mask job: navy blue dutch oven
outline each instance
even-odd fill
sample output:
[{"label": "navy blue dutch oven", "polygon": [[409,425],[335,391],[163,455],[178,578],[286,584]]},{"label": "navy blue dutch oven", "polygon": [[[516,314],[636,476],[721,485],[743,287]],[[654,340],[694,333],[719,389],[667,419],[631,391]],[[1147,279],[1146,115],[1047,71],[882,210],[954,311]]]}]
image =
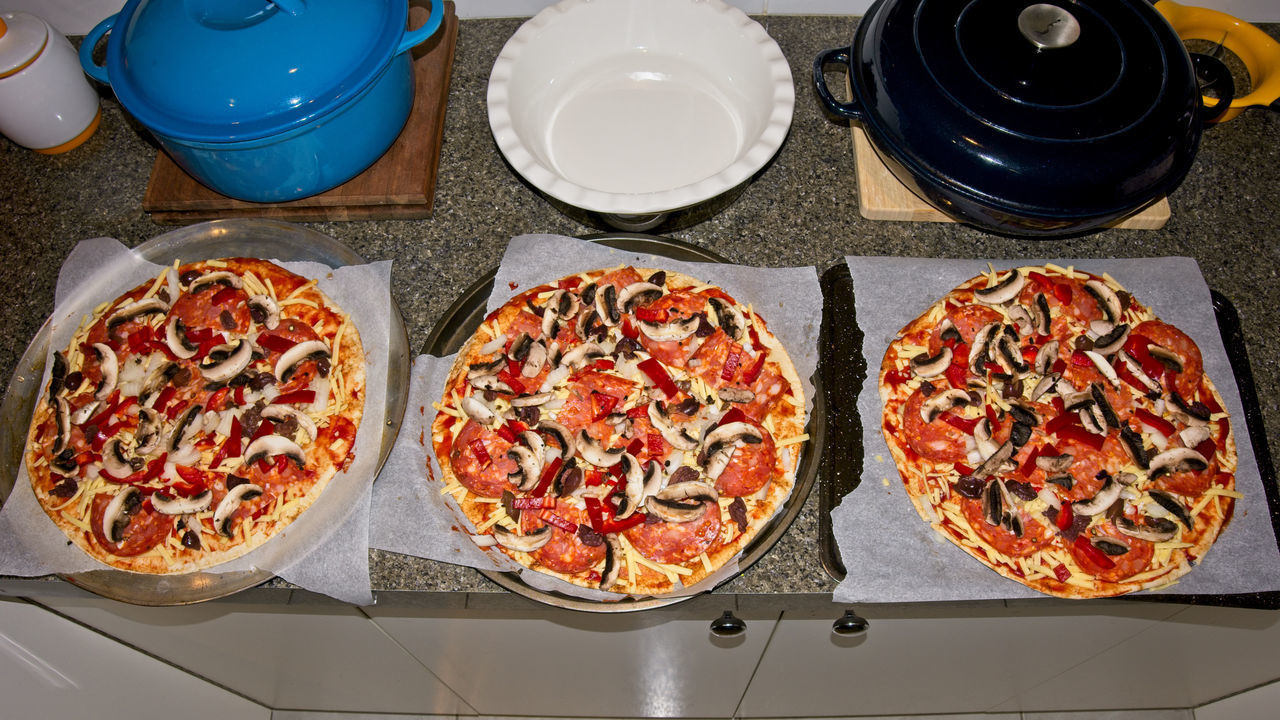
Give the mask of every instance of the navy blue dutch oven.
[{"label": "navy blue dutch oven", "polygon": [[[1048,3],[1019,0],[877,0],[860,21],[851,47],[826,50],[815,59],[814,80],[822,104],[832,114],[860,122],[876,151],[895,175],[918,195],[953,218],[994,233],[1026,237],[1050,237],[1085,233],[1137,211],[1176,189],[1192,165],[1205,123],[1230,103],[1231,96],[1205,109],[1192,60],[1166,20],[1146,0],[1058,0]],[[832,66],[846,70],[853,94],[848,102],[835,99],[823,73]]]},{"label": "navy blue dutch oven", "polygon": [[[400,0],[129,0],[120,13],[100,22],[85,38],[80,52],[82,68],[96,80],[111,85],[122,106],[152,133],[178,165],[211,189],[237,199],[259,202],[287,201],[323,192],[361,173],[389,148],[407,121],[415,92],[410,50],[438,31],[443,17],[442,0],[431,0],[430,15],[422,27],[407,31],[408,4]],[[94,47],[108,32],[105,66],[93,60]]]}]

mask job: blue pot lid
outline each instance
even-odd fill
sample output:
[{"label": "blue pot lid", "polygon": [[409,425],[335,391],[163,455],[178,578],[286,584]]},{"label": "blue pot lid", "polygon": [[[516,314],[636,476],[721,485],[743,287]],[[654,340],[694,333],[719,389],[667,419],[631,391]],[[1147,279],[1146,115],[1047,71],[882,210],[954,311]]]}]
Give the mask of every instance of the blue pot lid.
[{"label": "blue pot lid", "polygon": [[106,67],[113,89],[123,106],[150,130],[173,138],[207,142],[242,141],[265,137],[304,125],[343,105],[376,79],[394,56],[405,30],[408,8],[402,0],[129,0],[112,28],[107,47]]}]

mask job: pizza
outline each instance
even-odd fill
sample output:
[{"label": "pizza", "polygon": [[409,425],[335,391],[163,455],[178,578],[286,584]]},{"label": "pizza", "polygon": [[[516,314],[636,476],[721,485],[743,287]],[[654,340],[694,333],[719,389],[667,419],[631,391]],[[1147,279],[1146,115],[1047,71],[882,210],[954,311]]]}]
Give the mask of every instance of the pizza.
[{"label": "pizza", "polygon": [[100,305],[83,318],[67,346],[53,353],[49,381],[37,399],[25,454],[26,467],[39,505],[71,542],[110,567],[139,573],[174,574],[206,569],[244,555],[281,531],[316,501],[332,477],[351,463],[365,396],[365,359],[358,331],[345,313],[310,280],[263,259],[227,258],[167,267],[152,280]]},{"label": "pizza", "polygon": [[623,266],[576,274],[517,294],[487,316],[456,357],[432,423],[431,442],[443,475],[441,492],[454,498],[473,525],[476,543],[508,555],[527,568],[585,587],[634,596],[670,594],[697,583],[736,556],[781,507],[792,489],[805,433],[805,395],[793,363],[760,314],[715,286],[673,271]]},{"label": "pizza", "polygon": [[1185,332],[1161,320],[1113,278],[1049,264],[981,274],[952,289],[904,327],[890,343],[878,373],[884,435],[914,508],[935,531],[998,573],[1043,593],[1068,598],[1106,597],[1170,585],[1200,562],[1232,515],[1235,492],[1236,447],[1230,420],[1212,380],[1204,372],[1200,348]]}]

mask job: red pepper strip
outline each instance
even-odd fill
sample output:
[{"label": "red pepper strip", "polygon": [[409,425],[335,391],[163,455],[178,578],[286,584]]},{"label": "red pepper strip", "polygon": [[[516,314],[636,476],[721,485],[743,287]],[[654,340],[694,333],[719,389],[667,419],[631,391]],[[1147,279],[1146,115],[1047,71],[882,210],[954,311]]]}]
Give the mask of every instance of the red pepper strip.
[{"label": "red pepper strip", "polygon": [[505,368],[498,373],[498,378],[510,386],[514,394],[519,395],[525,393],[525,388],[519,377],[518,373],[512,373]]},{"label": "red pepper strip", "polygon": [[904,368],[902,369],[896,369],[886,372],[884,379],[885,383],[892,386],[896,386],[911,380],[912,374],[909,369]]},{"label": "red pepper strip", "polygon": [[1194,450],[1206,459],[1206,461],[1211,461],[1217,453],[1217,444],[1211,439],[1206,439],[1197,445]]},{"label": "red pepper strip", "polygon": [[1156,415],[1145,408],[1140,407],[1135,409],[1134,414],[1140,423],[1149,427],[1167,438],[1172,436],[1176,431],[1174,424]]},{"label": "red pepper strip", "polygon": [[630,528],[644,523],[647,516],[643,513],[637,512],[622,520],[614,518],[607,518],[602,521],[602,527],[596,531],[603,534],[616,533],[622,532]]},{"label": "red pepper strip", "polygon": [[290,461],[289,456],[284,454],[276,456],[274,463],[274,468],[277,473],[283,473],[287,468]]},{"label": "red pepper strip", "polygon": [[1056,373],[1061,374],[1066,370],[1067,365],[1065,360],[1060,358],[1055,360],[1052,366],[1052,371]]},{"label": "red pepper strip", "polygon": [[211,299],[212,304],[217,305],[222,305],[227,303],[236,298],[236,290],[231,287],[224,287],[214,294]]},{"label": "red pepper strip", "polygon": [[768,355],[767,351],[762,350],[759,354],[754,362],[742,375],[742,383],[749,384],[755,381],[760,375],[764,367]]},{"label": "red pepper strip", "polygon": [[585,496],[584,500],[589,523],[591,528],[598,533],[601,532],[604,524],[603,507],[602,503],[597,497]]},{"label": "red pepper strip", "polygon": [[499,435],[501,438],[509,443],[516,443],[516,432],[511,428],[509,424],[504,424],[495,429],[495,433]]},{"label": "red pepper strip", "polygon": [[585,474],[584,485],[589,487],[594,486],[599,486],[602,482],[602,474],[597,470],[593,469],[587,471]]},{"label": "red pepper strip", "polygon": [[633,407],[626,412],[627,417],[632,419],[636,418],[647,417],[648,413],[648,403],[644,403]]},{"label": "red pepper strip", "polygon": [[145,329],[130,334],[127,338],[126,343],[130,351],[136,354],[141,352],[146,346],[149,341],[150,330],[150,326],[146,326]]},{"label": "red pepper strip", "polygon": [[1029,364],[1033,364],[1035,359],[1038,354],[1039,348],[1033,344],[1028,344],[1022,348],[1021,353],[1025,362]]},{"label": "red pepper strip", "polygon": [[670,314],[666,308],[653,308],[646,306],[635,309],[633,313],[638,320],[651,323],[666,323]]},{"label": "red pepper strip", "polygon": [[1070,305],[1073,295],[1071,287],[1065,284],[1055,284],[1053,287],[1053,293],[1058,301],[1063,305]]},{"label": "red pepper strip", "polygon": [[269,351],[277,353],[282,353],[294,346],[296,342],[282,336],[269,334],[263,334],[258,337],[256,341],[258,345]]},{"label": "red pepper strip", "polygon": [[1098,549],[1083,535],[1078,535],[1074,542],[1074,546],[1085,556],[1096,565],[1103,569],[1111,569],[1115,567],[1114,561],[1104,553]]},{"label": "red pepper strip", "polygon": [[730,347],[726,357],[724,366],[720,374],[720,378],[727,382],[732,381],[736,374],[740,365],[743,348],[739,343],[733,342]]},{"label": "red pepper strip", "polygon": [[210,463],[210,468],[217,468],[226,457],[238,457],[241,453],[241,438],[243,431],[239,418],[232,414],[230,431],[229,435],[218,450],[214,455]]},{"label": "red pepper strip", "polygon": [[190,405],[189,401],[182,401],[170,407],[168,407],[164,413],[168,420],[173,420],[181,413]]},{"label": "red pepper strip", "polygon": [[1074,519],[1074,515],[1070,501],[1063,501],[1058,513],[1056,521],[1057,528],[1064,531],[1071,527]]},{"label": "red pepper strip", "polygon": [[1020,469],[1020,474],[1024,477],[1029,477],[1034,471],[1036,467],[1036,459],[1041,456],[1056,456],[1061,453],[1051,444],[1037,446],[1030,454]]},{"label": "red pepper strip", "polygon": [[1124,344],[1123,349],[1140,364],[1146,374],[1153,378],[1161,378],[1165,371],[1165,366],[1161,361],[1150,354],[1148,349],[1152,342],[1149,338],[1137,333],[1131,333]]},{"label": "red pepper strip", "polygon": [[222,409],[221,405],[227,395],[230,391],[228,387],[224,386],[214,391],[209,397],[205,405],[206,410],[211,411],[218,411]]},{"label": "red pepper strip", "polygon": [[1049,434],[1053,434],[1064,427],[1072,425],[1079,426],[1079,417],[1074,413],[1066,413],[1059,410],[1059,413],[1045,423],[1044,431]]},{"label": "red pepper strip", "polygon": [[238,385],[234,387],[233,394],[233,398],[236,406],[242,406],[245,404],[244,391],[244,385]]},{"label": "red pepper strip", "polygon": [[577,524],[561,517],[549,510],[544,510],[538,515],[542,520],[568,533],[576,533],[578,528]]},{"label": "red pepper strip", "polygon": [[152,408],[160,413],[164,413],[165,409],[176,393],[176,387],[170,385],[163,388],[157,396]]},{"label": "red pepper strip", "polygon": [[1067,425],[1058,429],[1055,434],[1061,439],[1074,441],[1088,446],[1096,450],[1101,450],[1106,436],[1091,433],[1079,425]]},{"label": "red pepper strip", "polygon": [[989,361],[983,363],[983,367],[986,372],[995,374],[1004,373],[1004,368],[997,363]]},{"label": "red pepper strip", "polygon": [[470,441],[469,446],[478,460],[486,467],[492,464],[492,459],[483,443],[478,437]]},{"label": "red pepper strip", "polygon": [[729,409],[716,425],[720,426],[736,422],[746,421],[749,419],[745,413],[739,407],[735,406]]},{"label": "red pepper strip", "polygon": [[1081,350],[1072,351],[1071,362],[1074,366],[1084,367],[1092,366],[1094,364],[1092,359]]},{"label": "red pepper strip", "polygon": [[629,315],[624,315],[620,326],[620,330],[623,336],[635,341],[639,335],[639,331],[631,321]]},{"label": "red pepper strip", "polygon": [[680,392],[665,369],[657,359],[650,357],[638,363],[637,367],[648,376],[665,395],[668,400],[674,399]]},{"label": "red pepper strip", "polygon": [[561,457],[556,457],[550,464],[545,467],[541,478],[538,484],[533,490],[532,495],[537,496],[544,496],[561,468],[563,461]]},{"label": "red pepper strip", "polygon": [[119,391],[117,390],[112,393],[105,405],[103,410],[90,418],[86,422],[82,424],[83,426],[96,425],[101,425],[113,415],[124,403],[119,400]]},{"label": "red pepper strip", "polygon": [[190,484],[203,484],[204,473],[198,469],[183,465],[175,465],[175,472],[186,482]]},{"label": "red pepper strip", "polygon": [[603,419],[611,413],[618,403],[619,399],[613,396],[593,390],[590,394],[591,405],[593,410],[592,422],[598,421]]},{"label": "red pepper strip", "polygon": [[661,433],[651,431],[647,435],[647,451],[650,456],[656,458],[660,458],[664,456],[666,451],[666,445]]},{"label": "red pepper strip", "polygon": [[985,415],[993,428],[998,424],[998,417],[997,412],[994,406],[988,403],[985,407]]},{"label": "red pepper strip", "polygon": [[276,397],[271,404],[313,404],[316,398],[316,394],[314,390],[304,389],[281,394]]},{"label": "red pepper strip", "polygon": [[570,290],[575,289],[580,285],[582,281],[580,277],[575,275],[564,278],[557,282],[557,289]]},{"label": "red pepper strip", "polygon": [[958,473],[962,476],[971,475],[974,469],[965,464],[959,463],[955,463],[953,466]]},{"label": "red pepper strip", "polygon": [[959,363],[953,363],[945,370],[945,376],[953,388],[960,389],[967,389],[968,372],[967,366]]},{"label": "red pepper strip", "polygon": [[1053,571],[1055,575],[1060,582],[1066,582],[1071,576],[1070,571],[1064,564],[1060,563],[1054,566]]},{"label": "red pepper strip", "polygon": [[644,440],[640,438],[635,438],[627,445],[626,452],[634,456],[638,456],[645,446]]},{"label": "red pepper strip", "polygon": [[167,453],[162,453],[160,456],[148,462],[146,467],[142,470],[122,478],[116,478],[103,469],[99,471],[100,475],[113,482],[124,484],[138,484],[143,483],[158,477],[163,470],[164,464],[167,459]]},{"label": "red pepper strip", "polygon": [[256,440],[261,437],[274,433],[275,427],[271,421],[267,420],[263,420],[256,431],[252,434],[251,441]]},{"label": "red pepper strip", "polygon": [[512,506],[517,509],[525,510],[536,509],[545,509],[554,508],[556,504],[556,498],[552,496],[542,496],[540,497],[521,497],[515,498],[512,502]]},{"label": "red pepper strip", "polygon": [[940,416],[943,421],[961,431],[971,435],[979,422],[980,418],[965,418],[954,414],[950,412],[945,412]]},{"label": "red pepper strip", "polygon": [[201,494],[208,489],[202,484],[191,484],[184,482],[178,482],[170,485],[168,489],[177,495],[189,498]]},{"label": "red pepper strip", "polygon": [[195,344],[205,342],[213,338],[214,332],[212,328],[205,327],[201,328],[187,329],[185,334],[189,343]]},{"label": "red pepper strip", "polygon": [[1127,384],[1139,391],[1139,394],[1145,395],[1151,391],[1129,368],[1128,364],[1124,362],[1117,362],[1114,366],[1118,377]]}]

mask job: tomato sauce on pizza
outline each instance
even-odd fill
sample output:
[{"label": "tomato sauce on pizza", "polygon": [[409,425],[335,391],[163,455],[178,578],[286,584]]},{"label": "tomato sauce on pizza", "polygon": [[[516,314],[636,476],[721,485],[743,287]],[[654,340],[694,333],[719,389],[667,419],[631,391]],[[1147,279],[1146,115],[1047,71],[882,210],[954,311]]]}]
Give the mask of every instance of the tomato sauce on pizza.
[{"label": "tomato sauce on pizza", "polygon": [[443,474],[443,493],[452,496],[474,524],[477,543],[509,555],[526,567],[589,588],[639,596],[671,593],[696,583],[733,558],[779,510],[792,489],[805,428],[805,395],[789,356],[758,313],[714,286],[674,272],[625,266],[576,274],[515,295],[486,319],[456,357],[433,422],[431,442]]},{"label": "tomato sauce on pizza", "polygon": [[937,532],[998,573],[1047,594],[1072,598],[1113,596],[1172,584],[1202,559],[1232,515],[1236,450],[1230,419],[1212,382],[1204,373],[1200,349],[1186,333],[1158,318],[1112,278],[1049,264],[984,274],[962,283],[905,326],[890,343],[879,370],[883,432],[913,505]]}]

